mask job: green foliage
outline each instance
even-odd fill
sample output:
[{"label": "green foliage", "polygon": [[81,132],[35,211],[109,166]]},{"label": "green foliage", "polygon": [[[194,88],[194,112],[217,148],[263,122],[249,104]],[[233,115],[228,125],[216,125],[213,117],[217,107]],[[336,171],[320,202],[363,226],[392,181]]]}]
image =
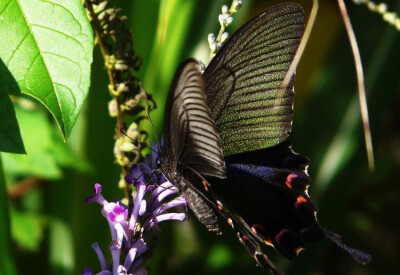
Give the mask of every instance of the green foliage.
[{"label": "green foliage", "polygon": [[[113,162],[113,137],[116,123],[107,113],[108,85],[102,57],[96,50],[92,66],[93,33],[80,0],[59,1],[4,0],[0,2],[0,37],[7,41],[0,44],[0,152],[28,153],[24,155],[2,154],[3,165],[0,174],[0,274],[80,274],[85,266],[98,267],[98,261],[90,245],[98,241],[106,254],[110,240],[108,227],[97,205],[84,205],[84,199],[91,194],[94,183],[100,182],[108,198],[123,197],[116,186],[121,172]],[[400,196],[398,177],[400,163],[399,96],[398,75],[400,59],[398,48],[399,34],[378,16],[348,2],[351,17],[359,43],[366,73],[369,109],[376,156],[376,172],[368,172],[359,114],[353,61],[346,36],[342,28],[335,1],[321,1],[321,10],[308,47],[297,70],[295,115],[293,132],[290,140],[295,151],[311,157],[309,173],[314,180],[309,193],[321,210],[318,219],[323,225],[343,235],[345,243],[373,254],[373,263],[365,267],[358,265],[347,255],[331,244],[320,243],[312,244],[293,263],[277,262],[289,274],[355,274],[395,274],[399,272],[397,238],[400,230],[399,217],[393,210],[399,208]],[[139,76],[146,90],[154,96],[159,109],[151,114],[158,133],[162,133],[165,98],[176,67],[185,58],[195,56],[205,61],[208,54],[207,33],[219,31],[218,18],[223,1],[161,0],[157,1],[114,1],[117,6],[123,5],[122,14],[127,14],[133,34],[135,52],[144,59]],[[228,226],[224,227],[224,236],[218,239],[208,233],[192,218],[189,222],[163,225],[154,255],[149,263],[154,274],[265,274],[246,253]],[[252,6],[245,0],[244,7],[234,16],[236,27],[228,27],[229,34],[252,16],[268,8],[272,3],[256,3]],[[26,179],[40,182],[33,187],[24,185]],[[48,111],[30,99],[25,94],[44,104]],[[273,250],[266,248],[268,255],[275,259]],[[59,128],[64,138],[70,137],[68,143],[63,143]],[[305,9],[309,10],[310,1],[303,1]],[[4,170],[7,186],[1,175]],[[56,125],[49,112],[56,118]]]},{"label": "green foliage", "polygon": [[[160,0],[159,9],[158,23],[151,53],[148,61],[147,70],[143,78],[144,87],[156,97],[161,99],[157,100],[158,107],[165,106],[165,97],[161,95],[166,94],[175,71],[177,67],[182,59],[182,50],[185,46],[185,38],[190,30],[190,16],[193,14],[196,2],[195,1],[177,0],[170,1],[166,0]],[[163,108],[159,108],[152,113],[152,117],[156,122],[163,121]],[[160,128],[160,123],[157,123],[158,127]]]},{"label": "green foliage", "polygon": [[229,249],[225,246],[220,244],[219,245],[217,244],[210,250],[209,255],[207,260],[207,264],[213,269],[217,270],[223,268],[227,266],[232,262],[234,257],[232,251],[228,250]]},{"label": "green foliage", "polygon": [[9,211],[7,195],[6,190],[5,179],[3,171],[1,155],[0,156],[0,225],[1,223],[0,230],[0,274],[9,274],[11,275],[16,274],[15,266],[14,265],[10,237],[10,228]]},{"label": "green foliage", "polygon": [[13,208],[11,212],[12,220],[11,229],[14,240],[21,245],[26,249],[32,251],[37,251],[39,248],[44,234],[43,230],[43,226],[44,219],[41,217],[32,213],[26,212],[22,212],[14,209]]},{"label": "green foliage", "polygon": [[69,272],[73,272],[74,268],[75,259],[74,258],[74,251],[72,229],[64,221],[56,219],[51,220],[50,229],[50,261],[53,266],[61,270],[65,270]]},{"label": "green foliage", "polygon": [[[0,150],[4,152],[25,153],[25,147],[28,155],[3,154],[5,175],[8,182],[8,195],[13,197],[10,215],[11,225],[7,222],[8,209],[1,206],[2,218],[2,237],[7,237],[8,228],[11,229],[13,239],[25,253],[39,253],[42,245],[45,227],[43,207],[37,207],[43,204],[43,196],[31,196],[39,193],[31,191],[41,186],[43,179],[50,180],[62,179],[66,168],[71,168],[77,171],[90,172],[91,166],[68,145],[63,142],[56,128],[42,108],[22,95],[26,94],[41,102],[55,118],[65,138],[69,136],[81,110],[89,90],[93,43],[93,34],[90,24],[80,0],[66,1],[35,1],[11,0],[0,2],[0,36],[7,41],[0,44]],[[12,259],[12,250],[8,249],[9,240],[2,240],[2,247],[1,274],[13,274]],[[63,262],[54,258],[54,266]],[[62,238],[71,245],[71,238]],[[1,181],[0,186],[5,190],[5,182]],[[19,182],[23,177],[29,180]],[[61,255],[58,250],[53,255]],[[3,198],[7,193],[1,191]],[[8,202],[5,198],[1,202]],[[69,251],[64,250],[64,255]],[[18,266],[19,270],[24,267]]]},{"label": "green foliage", "polygon": [[[88,170],[88,165],[85,161],[78,157],[62,142],[43,111],[37,106],[26,100],[24,102],[21,98],[20,102],[27,105],[25,108],[19,104],[15,105],[18,120],[22,130],[22,135],[24,138],[28,155],[4,154],[4,167],[9,175],[15,176],[34,176],[53,180],[57,179],[61,179],[62,175],[61,167],[72,167],[79,170]],[[40,135],[34,134],[35,133],[40,133]]]}]

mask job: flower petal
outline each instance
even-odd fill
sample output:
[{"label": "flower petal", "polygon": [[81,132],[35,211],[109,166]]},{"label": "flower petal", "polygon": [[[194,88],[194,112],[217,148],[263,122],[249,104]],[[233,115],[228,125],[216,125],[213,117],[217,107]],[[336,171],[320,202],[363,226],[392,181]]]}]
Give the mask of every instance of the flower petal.
[{"label": "flower petal", "polygon": [[96,202],[100,204],[100,205],[104,205],[104,204],[108,203],[104,198],[101,193],[102,189],[101,185],[97,183],[96,183],[94,187],[95,194],[91,196],[90,196],[84,201],[88,204],[89,203]]},{"label": "flower petal", "polygon": [[92,247],[96,253],[100,262],[101,266],[101,267],[103,270],[107,269],[107,264],[103,253],[100,248],[99,244],[97,242],[92,244]]}]

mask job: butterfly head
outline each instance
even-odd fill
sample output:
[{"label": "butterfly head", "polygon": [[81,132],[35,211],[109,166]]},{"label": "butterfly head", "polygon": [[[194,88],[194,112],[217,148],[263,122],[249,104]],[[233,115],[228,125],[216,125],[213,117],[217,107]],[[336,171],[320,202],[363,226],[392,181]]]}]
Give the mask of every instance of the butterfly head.
[{"label": "butterfly head", "polygon": [[155,160],[156,166],[156,168],[160,169],[162,166],[162,158],[161,157],[157,157],[156,162]]}]

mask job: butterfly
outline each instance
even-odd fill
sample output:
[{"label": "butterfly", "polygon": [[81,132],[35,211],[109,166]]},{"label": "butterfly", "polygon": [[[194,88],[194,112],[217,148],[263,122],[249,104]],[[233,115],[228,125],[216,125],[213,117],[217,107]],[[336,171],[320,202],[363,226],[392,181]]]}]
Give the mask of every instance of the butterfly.
[{"label": "butterfly", "polygon": [[235,231],[240,241],[260,266],[281,274],[279,270],[261,249],[260,243],[271,245],[285,258],[291,260],[305,247],[305,242],[328,238],[352,255],[358,262],[369,263],[370,255],[342,244],[340,236],[322,227],[316,220],[317,208],[310,199],[307,191],[312,181],[306,171],[310,160],[293,152],[287,140],[292,127],[294,94],[294,73],[284,83],[300,42],[304,29],[304,13],[301,7],[295,4],[286,4],[273,7],[250,20],[233,34],[212,60],[202,75],[196,70],[196,61],[189,59],[178,68],[167,99],[164,131],[166,152],[159,165],[161,171],[179,190],[186,199],[189,207],[209,231],[222,234],[217,214],[221,215]]}]

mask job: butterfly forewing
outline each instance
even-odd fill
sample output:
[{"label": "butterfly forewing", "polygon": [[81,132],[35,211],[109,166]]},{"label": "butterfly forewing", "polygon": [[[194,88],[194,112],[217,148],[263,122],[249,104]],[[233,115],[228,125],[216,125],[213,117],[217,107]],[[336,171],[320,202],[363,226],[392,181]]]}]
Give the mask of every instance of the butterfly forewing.
[{"label": "butterfly forewing", "polygon": [[177,71],[168,96],[165,111],[165,139],[166,157],[162,157],[160,170],[185,198],[189,207],[198,219],[209,231],[220,234],[221,230],[215,208],[213,209],[211,193],[207,192],[209,184],[203,177],[208,176],[221,179],[226,177],[225,173],[226,169],[221,146],[216,128],[207,105],[203,79],[201,74],[196,67],[197,62],[192,59],[188,59],[180,65]]},{"label": "butterfly forewing", "polygon": [[204,83],[201,74],[196,67],[197,62],[193,59],[189,59],[182,64],[177,71],[175,78],[168,96],[166,107],[165,130],[165,136],[166,148],[168,160],[173,167],[177,167],[179,164],[192,169],[203,176],[209,176],[221,178],[225,178],[225,165],[223,157],[222,149],[214,122],[211,117],[209,108],[206,103],[206,97],[204,89]]},{"label": "butterfly forewing", "polygon": [[206,83],[207,101],[219,132],[225,156],[227,155],[261,149],[278,144],[287,138],[292,126],[294,93],[293,89],[294,74],[286,86],[282,87],[286,75],[298,48],[304,29],[304,13],[301,7],[295,4],[288,4],[275,7],[264,12],[248,22],[237,31],[233,35],[215,56],[203,74]]}]

